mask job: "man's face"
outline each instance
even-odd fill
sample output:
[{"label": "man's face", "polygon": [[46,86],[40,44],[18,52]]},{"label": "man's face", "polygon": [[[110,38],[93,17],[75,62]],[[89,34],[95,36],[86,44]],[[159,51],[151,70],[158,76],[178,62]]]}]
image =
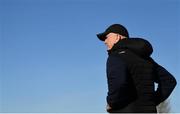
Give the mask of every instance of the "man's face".
[{"label": "man's face", "polygon": [[110,50],[114,45],[116,43],[119,41],[119,35],[114,33],[108,33],[110,34],[106,35],[106,38],[104,42],[106,45],[107,46],[107,50]]}]

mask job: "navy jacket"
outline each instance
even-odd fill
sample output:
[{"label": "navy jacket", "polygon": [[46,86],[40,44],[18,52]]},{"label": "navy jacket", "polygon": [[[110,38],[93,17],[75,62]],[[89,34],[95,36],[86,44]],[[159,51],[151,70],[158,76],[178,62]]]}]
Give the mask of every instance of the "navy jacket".
[{"label": "navy jacket", "polygon": [[[151,44],[147,41],[143,39],[139,38],[127,38],[129,39],[124,39],[115,44],[112,49],[108,52],[109,56],[107,60],[107,72],[108,88],[107,103],[113,108],[108,112],[126,112],[130,113],[135,112],[153,113],[157,112],[156,107],[159,104],[169,97],[176,85],[176,81],[174,77],[164,68],[155,62],[150,56],[153,51]],[[158,83],[158,89],[155,91],[154,83]]]}]

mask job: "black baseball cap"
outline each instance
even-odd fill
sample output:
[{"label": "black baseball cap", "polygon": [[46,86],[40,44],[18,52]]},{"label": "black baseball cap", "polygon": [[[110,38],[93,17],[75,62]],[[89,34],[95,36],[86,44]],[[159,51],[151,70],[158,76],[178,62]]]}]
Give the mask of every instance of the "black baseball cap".
[{"label": "black baseball cap", "polygon": [[129,35],[128,31],[123,25],[119,24],[114,24],[110,26],[102,33],[97,34],[97,37],[100,39],[98,40],[105,41],[106,37],[107,34],[112,33],[116,33],[126,37],[129,38]]}]

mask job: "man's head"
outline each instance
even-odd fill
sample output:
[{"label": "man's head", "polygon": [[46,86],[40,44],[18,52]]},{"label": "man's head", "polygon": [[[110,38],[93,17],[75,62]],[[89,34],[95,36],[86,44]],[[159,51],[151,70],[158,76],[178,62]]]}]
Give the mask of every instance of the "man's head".
[{"label": "man's head", "polygon": [[116,33],[110,33],[106,35],[106,38],[104,42],[106,44],[107,48],[107,50],[110,50],[114,45],[115,44],[120,40],[126,38],[126,37]]},{"label": "man's head", "polygon": [[108,48],[109,51],[114,45],[115,44],[120,40],[124,38],[128,38],[129,36],[127,29],[122,25],[118,24],[114,24],[110,26],[105,30],[105,32],[97,34],[97,37],[102,41],[104,41]]}]

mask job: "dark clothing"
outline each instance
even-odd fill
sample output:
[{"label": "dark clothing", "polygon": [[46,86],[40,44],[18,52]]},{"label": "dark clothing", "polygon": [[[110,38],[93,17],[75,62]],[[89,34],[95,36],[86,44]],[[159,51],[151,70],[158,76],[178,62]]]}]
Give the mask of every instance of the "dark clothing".
[{"label": "dark clothing", "polygon": [[[176,81],[174,77],[165,69],[161,66],[156,63],[150,56],[153,51],[151,44],[147,41],[143,39],[137,38],[128,38],[121,40],[113,46],[113,48],[108,52],[109,56],[107,62],[107,72],[108,86],[108,90],[107,103],[113,108],[108,112],[126,112],[130,113],[134,112],[141,113],[157,113],[156,106],[169,97],[176,85]],[[155,90],[154,82],[158,83],[158,87],[156,91]]]}]

